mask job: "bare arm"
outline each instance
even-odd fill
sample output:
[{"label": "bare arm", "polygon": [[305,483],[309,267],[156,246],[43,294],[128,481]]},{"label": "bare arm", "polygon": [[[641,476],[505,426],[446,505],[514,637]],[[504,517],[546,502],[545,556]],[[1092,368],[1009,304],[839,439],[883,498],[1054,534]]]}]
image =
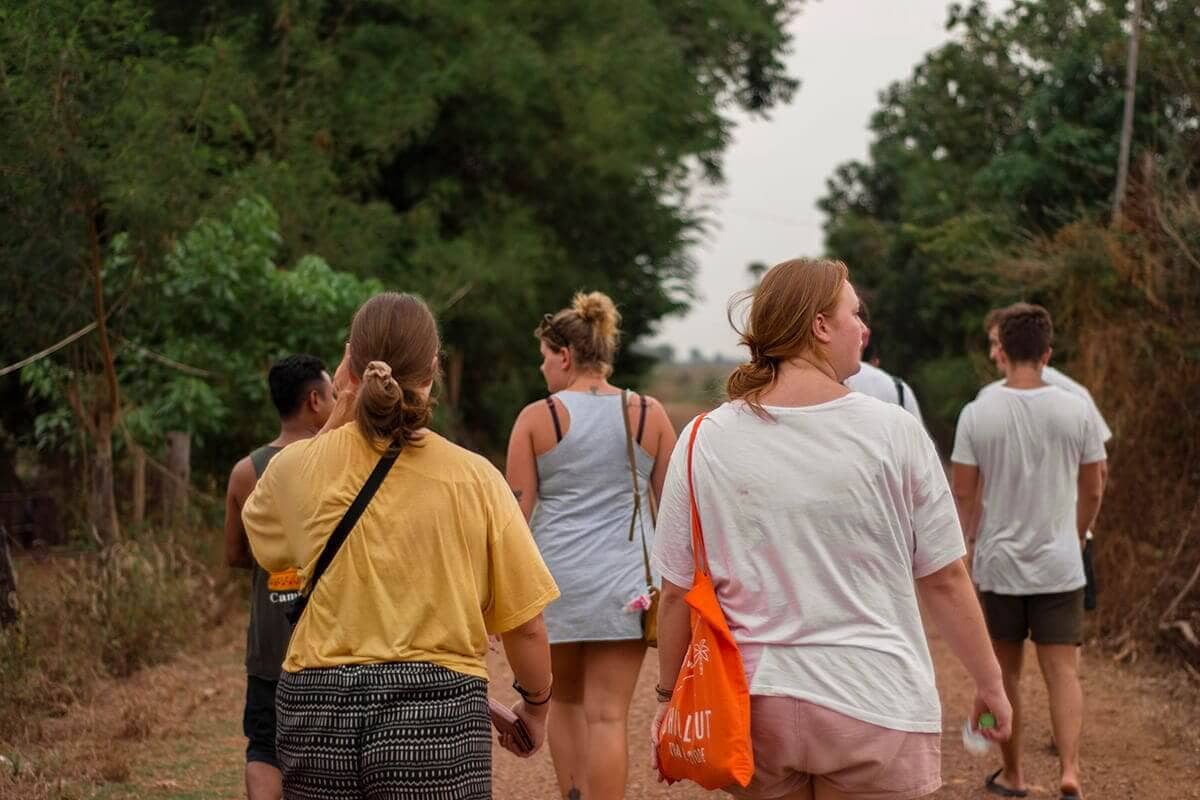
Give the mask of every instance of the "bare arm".
[{"label": "bare arm", "polygon": [[653,450],[647,450],[654,456],[654,466],[651,476],[651,487],[655,504],[660,501],[671,456],[676,444],[677,437],[673,425],[661,404],[652,398],[647,398],[649,402],[648,415],[655,443]]},{"label": "bare arm", "polygon": [[533,442],[531,433],[530,406],[519,415],[510,435],[505,468],[505,477],[517,500],[526,521],[530,520],[536,504],[538,489],[538,477]]},{"label": "bare arm", "polygon": [[670,691],[674,687],[688,647],[690,636],[690,610],[683,598],[689,590],[663,578],[658,615],[659,688]]},{"label": "bare arm", "polygon": [[963,561],[959,559],[937,571],[916,581],[918,594],[933,625],[946,640],[954,654],[970,674],[976,686],[974,721],[985,711],[990,711],[996,718],[996,727],[984,734],[1002,742],[1011,734],[1012,710],[1004,690],[1001,671],[993,650],[980,606]]},{"label": "bare arm", "polygon": [[1086,538],[1087,532],[1094,523],[1101,506],[1105,482],[1106,460],[1083,465],[1079,467],[1077,490],[1077,532],[1082,546]]},{"label": "bare arm", "polygon": [[968,552],[968,564],[972,561],[976,536],[982,511],[980,500],[980,474],[978,466],[952,463],[951,482],[952,490],[959,519],[964,535]]},{"label": "bare arm", "polygon": [[249,569],[253,568],[254,562],[250,554],[246,532],[242,522],[241,513],[246,499],[253,490],[255,482],[253,466],[249,458],[244,458],[236,464],[231,473],[228,481],[224,525],[224,542],[225,560],[229,567]]},{"label": "bare arm", "polygon": [[513,753],[527,758],[539,749],[545,737],[545,721],[550,709],[549,699],[552,691],[552,676],[548,637],[542,615],[537,616],[520,626],[501,635],[506,656],[518,685],[530,694],[516,704],[512,709],[524,721],[534,745],[533,749],[526,753],[514,748]]}]

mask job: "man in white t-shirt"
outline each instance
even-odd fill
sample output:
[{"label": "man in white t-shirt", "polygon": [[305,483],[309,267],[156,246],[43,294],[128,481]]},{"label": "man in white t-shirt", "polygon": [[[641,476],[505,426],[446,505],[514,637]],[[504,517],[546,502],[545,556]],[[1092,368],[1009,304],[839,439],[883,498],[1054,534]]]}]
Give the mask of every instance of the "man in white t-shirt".
[{"label": "man in white t-shirt", "polygon": [[982,511],[976,532],[967,531],[974,576],[1014,714],[1013,735],[1002,747],[1004,766],[987,779],[987,788],[997,795],[1023,797],[1026,793],[1020,750],[1020,683],[1025,637],[1032,636],[1049,695],[1052,725],[1061,763],[1061,797],[1079,798],[1078,754],[1083,702],[1078,676],[1078,647],[1082,643],[1084,570],[1081,553],[1087,532],[1101,505],[1105,456],[1102,432],[1085,400],[1045,381],[1042,374],[1051,353],[1052,325],[1048,311],[1038,306],[1020,304],[1007,309],[998,328],[1006,378],[1003,384],[981,394],[964,408],[959,420],[952,460],[952,487],[964,525],[970,520],[978,495],[982,494]]},{"label": "man in white t-shirt", "polygon": [[[1114,437],[1089,390],[1084,386],[1056,368],[1046,365],[1042,372],[1042,378],[1046,383],[1060,388],[1085,400],[1106,445]],[[1011,307],[992,309],[985,319],[984,327],[989,343],[989,356],[1002,376],[1007,376],[1008,362],[1000,345],[999,334],[1000,321]],[[1094,534],[1088,531],[1084,558],[1088,581],[1085,593],[1085,609],[1090,610],[1097,606],[1096,585],[1092,568],[1091,542]],[[1005,383],[1004,377],[983,387],[980,391],[980,395]],[[1108,477],[1107,460],[1101,472],[1102,481],[1106,486]],[[978,508],[974,520],[978,520]]]},{"label": "man in white t-shirt", "polygon": [[859,308],[864,330],[860,368],[858,372],[845,380],[844,385],[851,390],[873,397],[887,403],[899,405],[923,423],[923,419],[915,393],[905,381],[890,374],[878,366],[879,360],[876,353],[877,345],[873,340],[865,303]]}]

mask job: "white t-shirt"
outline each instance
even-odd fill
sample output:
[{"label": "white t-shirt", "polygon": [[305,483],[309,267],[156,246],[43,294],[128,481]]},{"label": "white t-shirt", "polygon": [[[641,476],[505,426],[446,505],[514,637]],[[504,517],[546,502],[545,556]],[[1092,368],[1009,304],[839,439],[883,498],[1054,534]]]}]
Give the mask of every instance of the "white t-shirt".
[{"label": "white t-shirt", "polygon": [[[908,384],[883,370],[863,361],[859,372],[845,380],[846,387],[852,390],[892,404],[900,404],[916,418],[923,421],[916,395]],[[901,403],[900,391],[897,382],[903,387],[903,403]]]},{"label": "white t-shirt", "polygon": [[1086,585],[1076,524],[1077,480],[1080,465],[1106,460],[1104,445],[1094,417],[1084,400],[1055,386],[1016,390],[1002,385],[982,393],[961,411],[951,461],[980,468],[983,510],[976,538],[973,573],[980,590],[1011,595],[1069,592]]},{"label": "white t-shirt", "polygon": [[[726,403],[711,413],[700,426],[694,457],[696,495],[713,583],[732,632],[741,649],[752,694],[795,697],[889,729],[932,733],[941,731],[940,705],[913,580],[935,572],[965,555],[965,546],[945,474],[933,444],[919,422],[896,405],[852,393],[831,402],[802,408],[769,407],[774,421],[759,419],[743,402]],[[694,420],[685,428],[672,456],[658,517],[652,564],[667,580],[689,588],[693,573],[686,449]]]},{"label": "white t-shirt", "polygon": [[[1082,398],[1086,401],[1090,410],[1094,414],[1098,429],[1105,444],[1113,438],[1112,432],[1103,417],[1089,390],[1084,386],[1052,366],[1045,366],[1042,372],[1042,378],[1046,383],[1063,389],[1072,394]],[[1004,385],[1004,379],[990,383],[980,390],[979,396],[988,391]]]}]

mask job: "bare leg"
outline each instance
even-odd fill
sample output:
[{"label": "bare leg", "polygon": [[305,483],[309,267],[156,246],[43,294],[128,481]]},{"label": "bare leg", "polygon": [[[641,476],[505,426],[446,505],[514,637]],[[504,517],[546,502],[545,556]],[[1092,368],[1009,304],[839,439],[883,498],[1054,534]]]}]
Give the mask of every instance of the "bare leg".
[{"label": "bare leg", "polygon": [[1064,792],[1071,791],[1078,794],[1080,789],[1079,770],[1079,746],[1081,734],[1083,711],[1083,698],[1078,669],[1079,649],[1075,644],[1037,645],[1038,660],[1048,689],[1051,721],[1061,765],[1061,787]]},{"label": "bare leg", "polygon": [[1003,770],[997,781],[1000,785],[1015,790],[1025,790],[1025,785],[1021,760],[1021,711],[1020,684],[1025,643],[997,640],[993,639],[993,648],[1001,669],[1006,693],[1012,706],[1012,732],[1008,741],[1000,745],[1004,766]]},{"label": "bare leg", "polygon": [[561,797],[571,800],[588,796],[587,775],[589,745],[587,720],[584,709],[583,643],[565,643],[550,646],[554,684],[547,730],[549,746]]},{"label": "bare leg", "polygon": [[282,776],[280,770],[269,764],[257,761],[251,761],[246,764],[245,778],[248,800],[282,800]]},{"label": "bare leg", "polygon": [[628,711],[645,655],[646,645],[641,639],[610,642],[593,642],[585,644],[585,693],[584,704],[587,721],[589,749],[588,800],[621,800],[624,796],[628,764]]}]

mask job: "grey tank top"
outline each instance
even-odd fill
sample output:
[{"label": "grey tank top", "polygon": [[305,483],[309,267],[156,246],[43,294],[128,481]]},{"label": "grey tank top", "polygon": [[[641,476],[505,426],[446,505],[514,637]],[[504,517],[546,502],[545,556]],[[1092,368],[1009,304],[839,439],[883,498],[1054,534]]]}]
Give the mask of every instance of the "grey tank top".
[{"label": "grey tank top", "polygon": [[[553,397],[567,409],[570,419],[568,432],[553,449],[536,458],[539,479],[538,502],[530,522],[534,537],[562,595],[543,612],[551,643],[632,639],[641,637],[641,614],[629,611],[626,605],[646,589],[640,528],[629,542],[629,525],[634,506],[620,395],[594,395],[578,392],[560,392]],[[647,550],[653,549],[653,532],[647,495],[654,459],[635,443]]]},{"label": "grey tank top", "polygon": [[[252,567],[250,617],[247,633],[246,668],[248,675],[268,680],[278,680],[291,633],[291,627],[286,615],[292,603],[299,595],[294,571],[272,576],[256,564]],[[269,462],[282,448],[265,445],[249,455],[255,471],[256,480],[261,477]]]}]

